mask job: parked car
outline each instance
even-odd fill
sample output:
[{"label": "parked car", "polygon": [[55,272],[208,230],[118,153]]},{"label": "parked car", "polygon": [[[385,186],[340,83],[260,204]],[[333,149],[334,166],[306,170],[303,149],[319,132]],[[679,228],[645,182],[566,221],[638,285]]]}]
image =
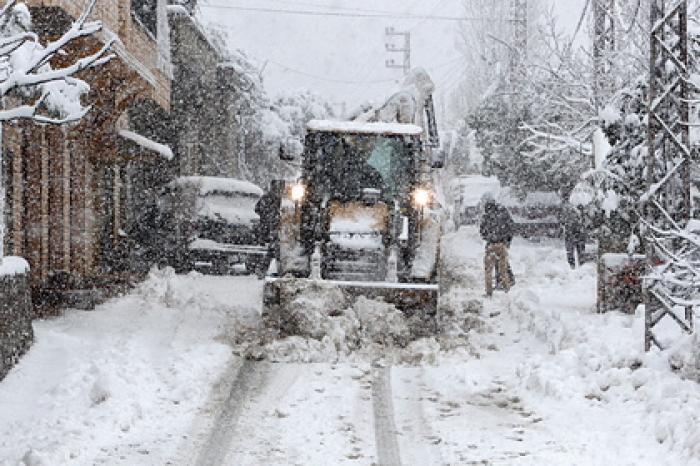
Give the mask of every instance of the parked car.
[{"label": "parked car", "polygon": [[537,191],[528,193],[524,198],[519,198],[511,188],[506,187],[501,190],[496,198],[498,202],[508,208],[514,220],[517,234],[526,238],[549,237],[556,237],[560,235],[560,214],[562,202],[561,198],[557,193],[548,191]]},{"label": "parked car", "polygon": [[263,264],[266,251],[259,234],[259,218],[255,211],[255,205],[264,192],[261,188],[250,182],[235,179],[198,176],[180,177],[169,184],[163,197],[166,201],[161,203],[171,211],[175,226],[178,249],[175,266],[179,271],[196,270],[204,273],[227,274],[243,271],[253,273]]}]

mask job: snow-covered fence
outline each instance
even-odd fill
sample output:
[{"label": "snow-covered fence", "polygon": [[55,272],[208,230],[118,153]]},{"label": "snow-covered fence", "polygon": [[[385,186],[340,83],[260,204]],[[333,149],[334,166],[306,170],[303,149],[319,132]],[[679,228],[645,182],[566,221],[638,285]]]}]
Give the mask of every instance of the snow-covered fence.
[{"label": "snow-covered fence", "polygon": [[32,322],[32,311],[28,275],[28,265],[23,259],[12,257],[7,257],[0,266],[0,380],[4,377],[10,369],[29,348],[33,339]]}]

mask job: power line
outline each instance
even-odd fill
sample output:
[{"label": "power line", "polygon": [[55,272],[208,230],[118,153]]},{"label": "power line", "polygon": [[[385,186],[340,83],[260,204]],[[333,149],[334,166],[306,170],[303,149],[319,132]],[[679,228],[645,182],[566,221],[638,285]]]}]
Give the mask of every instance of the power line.
[{"label": "power line", "polygon": [[[429,19],[422,19],[413,25],[409,30],[409,32],[412,32],[427,21]],[[446,0],[439,0],[439,1],[431,11],[430,11],[429,15],[433,15],[442,5]]]},{"label": "power line", "polygon": [[359,85],[374,84],[387,83],[392,82],[396,82],[396,79],[390,79],[368,80],[363,81],[355,80],[347,80],[330,78],[317,75],[303,71],[292,68],[278,62],[271,60],[267,60],[271,63],[285,70],[285,71],[292,72],[297,74],[324,81],[343,84],[355,84]]},{"label": "power line", "polygon": [[305,6],[316,7],[329,10],[339,10],[342,12],[350,12],[371,13],[392,14],[396,13],[392,11],[382,10],[365,9],[348,7],[339,6],[335,5],[326,5],[318,3],[295,1],[291,2],[284,0],[265,0],[265,1],[277,3],[292,7],[299,6]]},{"label": "power line", "polygon": [[508,21],[508,19],[501,18],[469,17],[440,16],[432,15],[423,15],[403,14],[383,13],[379,12],[375,13],[361,13],[329,12],[309,10],[297,10],[232,6],[226,5],[200,4],[200,8],[226,9],[240,11],[296,15],[313,16],[324,16],[354,18],[385,18],[415,20],[452,21],[481,21],[485,20],[500,21]]},{"label": "power line", "polygon": [[[400,79],[393,78],[370,80],[348,80],[325,77],[293,68],[273,60],[268,60],[268,62],[279,67],[286,71],[298,74],[322,81],[343,84],[353,84],[360,85],[393,83],[400,81]],[[452,64],[463,59],[462,57],[457,57],[453,59],[427,68],[431,70],[436,70]]]}]

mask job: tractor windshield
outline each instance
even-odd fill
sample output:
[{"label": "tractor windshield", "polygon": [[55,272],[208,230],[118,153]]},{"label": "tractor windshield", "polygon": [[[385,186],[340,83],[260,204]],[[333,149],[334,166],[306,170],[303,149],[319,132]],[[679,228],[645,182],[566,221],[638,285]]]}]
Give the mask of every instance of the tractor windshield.
[{"label": "tractor windshield", "polygon": [[380,193],[382,199],[389,200],[407,193],[414,178],[414,167],[412,153],[403,137],[393,136],[369,135],[324,134],[317,137],[315,171],[318,184],[332,198],[348,200],[359,199],[369,190],[375,190]]}]

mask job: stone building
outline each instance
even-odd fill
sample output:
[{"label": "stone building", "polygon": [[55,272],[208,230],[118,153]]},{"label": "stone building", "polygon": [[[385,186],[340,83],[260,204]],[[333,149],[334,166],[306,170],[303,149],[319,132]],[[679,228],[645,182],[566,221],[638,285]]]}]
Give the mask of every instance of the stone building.
[{"label": "stone building", "polygon": [[180,175],[194,175],[231,177],[235,176],[226,128],[219,125],[226,107],[220,99],[218,66],[223,61],[222,54],[207,36],[201,26],[190,13],[190,9],[183,6],[170,6],[169,15],[172,60],[174,71],[174,79],[171,95],[173,128],[176,135],[175,145],[178,156],[178,170]]},{"label": "stone building", "polygon": [[241,52],[224,50],[215,36],[200,25],[192,13],[195,4],[195,0],[170,0],[174,3],[169,8],[171,51],[174,73],[171,102],[172,106],[172,125],[175,135],[175,151],[178,155],[177,165],[180,175],[193,175],[231,177],[261,183],[273,175],[264,164],[271,156],[277,164],[277,153],[273,154],[263,143],[261,108],[266,100],[258,72]]},{"label": "stone building", "polygon": [[[130,279],[128,231],[146,204],[151,203],[159,186],[172,178],[174,170],[167,158],[172,158],[169,148],[173,137],[169,123],[171,82],[172,78],[166,0],[100,0],[90,18],[102,20],[104,28],[98,35],[84,38],[72,44],[67,56],[84,55],[101,47],[108,38],[116,36],[120,39],[112,46],[116,57],[104,66],[82,73],[79,77],[91,85],[91,90],[85,101],[93,107],[80,123],[61,127],[40,125],[27,121],[4,125],[3,137],[6,189],[6,251],[10,254],[25,257],[31,265],[31,282],[36,302],[50,306],[56,303],[88,306],[114,284]],[[76,0],[24,0],[31,10],[34,29],[44,41],[58,37],[82,11],[87,2]]]}]

